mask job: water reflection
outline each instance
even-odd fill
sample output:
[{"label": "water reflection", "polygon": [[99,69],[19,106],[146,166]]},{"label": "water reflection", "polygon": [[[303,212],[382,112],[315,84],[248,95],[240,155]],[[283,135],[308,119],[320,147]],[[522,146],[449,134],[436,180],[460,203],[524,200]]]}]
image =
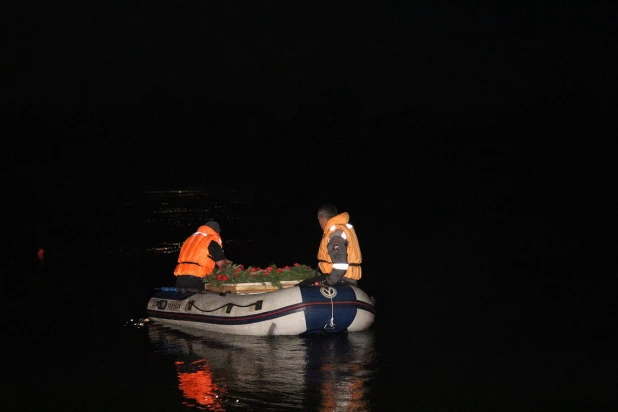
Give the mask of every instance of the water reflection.
[{"label": "water reflection", "polygon": [[200,409],[219,411],[225,410],[221,403],[226,391],[226,388],[213,382],[213,373],[205,359],[200,359],[195,355],[189,355],[184,359],[180,359],[175,362],[179,388],[182,392],[185,399],[182,405],[191,406],[196,406]]},{"label": "water reflection", "polygon": [[158,353],[164,356],[173,355],[176,369],[178,386],[183,396],[182,404],[205,410],[220,411],[228,407],[255,408],[275,408],[279,410],[306,408],[327,411],[369,411],[368,389],[375,376],[374,343],[373,331],[327,336],[298,337],[294,336],[240,336],[198,331],[188,328],[171,328],[157,324],[148,324],[149,341],[156,346]]}]

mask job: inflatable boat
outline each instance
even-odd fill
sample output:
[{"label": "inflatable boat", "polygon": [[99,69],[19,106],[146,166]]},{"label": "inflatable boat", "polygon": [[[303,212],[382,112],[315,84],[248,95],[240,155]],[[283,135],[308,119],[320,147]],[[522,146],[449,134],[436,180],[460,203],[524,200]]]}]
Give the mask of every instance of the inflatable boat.
[{"label": "inflatable boat", "polygon": [[375,300],[357,286],[344,284],[339,284],[331,286],[322,284],[316,285],[303,282],[294,286],[261,293],[240,293],[218,292],[206,290],[195,292],[185,292],[170,288],[157,288],[147,303],[147,313],[150,321],[171,326],[175,325],[222,333],[240,335],[304,335],[364,331],[371,326],[375,318]]}]

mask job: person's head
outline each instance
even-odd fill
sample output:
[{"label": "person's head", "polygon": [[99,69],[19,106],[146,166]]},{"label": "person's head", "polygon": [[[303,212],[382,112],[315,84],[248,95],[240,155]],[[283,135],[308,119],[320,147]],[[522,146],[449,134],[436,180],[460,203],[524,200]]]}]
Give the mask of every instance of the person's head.
[{"label": "person's head", "polygon": [[205,226],[208,226],[218,233],[221,233],[221,230],[219,224],[215,221],[209,221],[205,223]]},{"label": "person's head", "polygon": [[326,225],[327,221],[338,214],[337,208],[331,204],[324,204],[318,208],[317,217],[321,228],[324,229],[325,225]]}]

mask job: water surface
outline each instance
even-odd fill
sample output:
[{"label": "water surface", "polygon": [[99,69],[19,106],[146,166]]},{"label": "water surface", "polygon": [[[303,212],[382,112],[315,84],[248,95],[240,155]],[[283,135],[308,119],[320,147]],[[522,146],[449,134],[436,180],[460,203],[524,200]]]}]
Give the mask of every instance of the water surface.
[{"label": "water surface", "polygon": [[[286,205],[279,221],[270,214],[279,206],[265,203],[262,196],[245,189],[210,192],[202,188],[172,189],[126,192],[98,204],[87,214],[75,209],[35,226],[24,223],[15,244],[20,249],[8,264],[15,282],[10,288],[5,277],[4,306],[6,376],[2,402],[8,410],[169,411],[203,410],[436,411],[552,410],[611,411],[616,404],[615,285],[598,285],[583,276],[577,260],[567,265],[570,243],[561,241],[560,233],[552,223],[535,216],[428,216],[406,222],[410,236],[393,236],[403,228],[399,222],[374,222],[364,208],[349,211],[357,228],[366,264],[361,287],[377,299],[377,319],[369,331],[332,336],[245,337],[167,328],[148,321],[145,314],[146,303],[154,288],[172,285],[176,254],[183,239],[204,221],[213,218],[222,224],[225,251],[234,262],[252,265],[303,263],[315,267],[315,251],[321,234],[312,209],[304,205],[295,210]],[[39,246],[47,250],[43,263],[35,257]]]}]

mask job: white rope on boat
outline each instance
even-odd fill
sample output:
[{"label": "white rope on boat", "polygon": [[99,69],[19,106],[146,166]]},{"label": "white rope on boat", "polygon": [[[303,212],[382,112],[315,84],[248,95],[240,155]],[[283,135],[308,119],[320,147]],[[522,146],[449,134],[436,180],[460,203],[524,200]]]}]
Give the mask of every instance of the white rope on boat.
[{"label": "white rope on boat", "polygon": [[326,329],[328,328],[333,329],[335,328],[334,317],[334,306],[332,297],[330,298],[331,304],[331,317],[329,323],[325,324],[324,328],[322,329]]}]

